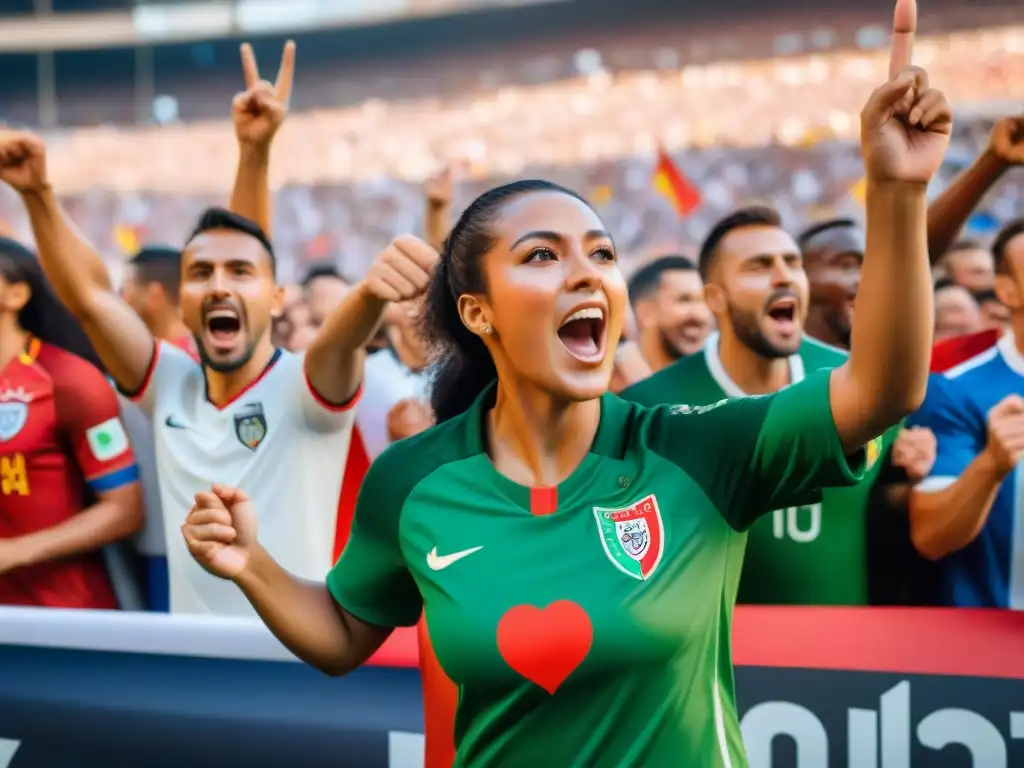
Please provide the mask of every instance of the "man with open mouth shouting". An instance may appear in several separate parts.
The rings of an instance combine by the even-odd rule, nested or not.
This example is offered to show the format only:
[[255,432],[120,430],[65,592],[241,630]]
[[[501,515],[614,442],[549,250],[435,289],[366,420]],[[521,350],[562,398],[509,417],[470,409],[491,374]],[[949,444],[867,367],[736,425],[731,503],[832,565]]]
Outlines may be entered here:
[[[725,398],[771,393],[798,382],[818,369],[840,367],[848,357],[844,350],[821,343],[810,336],[809,309],[819,331],[824,324],[819,306],[812,307],[811,290],[800,247],[783,228],[775,210],[756,207],[735,211],[714,226],[701,249],[700,262],[708,306],[716,316],[719,332],[710,336],[701,353],[683,359],[625,391],[622,396],[648,406],[678,402],[696,406],[709,405]],[[758,520],[751,528],[739,592],[739,601],[772,604],[866,604],[868,600],[866,516],[870,491],[878,471],[877,458],[899,430],[891,430],[868,446],[866,478],[849,487],[825,489],[817,502],[780,509]],[[848,342],[852,312],[836,316],[831,326]],[[853,292],[843,300],[851,306],[862,262],[858,253],[852,281],[838,265]],[[823,282],[816,271],[816,289]],[[808,265],[818,269],[817,260]]]
[[231,585],[211,577],[190,558],[179,533],[195,493],[225,479],[247,486],[259,501],[266,545],[293,574],[320,580],[331,565],[339,493],[363,371],[364,348],[378,326],[388,302],[414,299],[424,291],[439,255],[416,237],[399,238],[380,255],[361,284],[354,286],[303,356],[276,349],[270,339],[272,317],[282,310],[283,292],[275,277],[275,254],[267,233],[270,207],[266,173],[271,139],[284,118],[291,85],[295,46],[287,45],[276,84],[260,81],[250,47],[241,49],[247,90],[236,98],[232,109],[241,157],[230,209],[210,208],[200,218],[182,253],[180,304],[184,322],[195,337],[201,363],[173,345],[155,340],[145,325],[115,291],[100,257],[78,232],[62,210],[47,178],[44,143],[32,134],[0,131],[0,176],[19,191],[28,210],[43,265],[61,299],[82,324],[120,390],[137,401],[152,420],[167,547],[171,612],[252,615],[248,601]]

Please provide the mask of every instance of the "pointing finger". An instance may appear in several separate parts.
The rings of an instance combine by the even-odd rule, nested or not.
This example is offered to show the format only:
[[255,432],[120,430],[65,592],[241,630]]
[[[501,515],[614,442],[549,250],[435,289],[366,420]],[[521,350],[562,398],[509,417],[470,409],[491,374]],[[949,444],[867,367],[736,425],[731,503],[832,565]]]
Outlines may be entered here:
[[253,88],[260,80],[258,68],[255,56],[252,47],[249,43],[243,43],[240,48],[243,73],[245,87],[247,90]]
[[894,12],[892,38],[889,68],[889,79],[894,79],[912,64],[913,47],[917,24],[917,9],[916,0],[896,0]]
[[290,40],[285,44],[275,86],[276,95],[279,101],[286,105],[289,103],[294,77],[295,53],[295,42]]

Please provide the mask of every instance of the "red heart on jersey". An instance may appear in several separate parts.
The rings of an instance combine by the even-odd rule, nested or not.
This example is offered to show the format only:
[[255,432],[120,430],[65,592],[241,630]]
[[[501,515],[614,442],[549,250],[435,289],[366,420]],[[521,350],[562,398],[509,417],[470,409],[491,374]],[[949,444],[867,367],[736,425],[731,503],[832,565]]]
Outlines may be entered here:
[[542,609],[527,604],[511,607],[500,619],[497,629],[497,645],[501,655],[509,667],[552,695],[586,657],[592,647],[593,631],[591,620],[582,607],[572,601],[559,600]]

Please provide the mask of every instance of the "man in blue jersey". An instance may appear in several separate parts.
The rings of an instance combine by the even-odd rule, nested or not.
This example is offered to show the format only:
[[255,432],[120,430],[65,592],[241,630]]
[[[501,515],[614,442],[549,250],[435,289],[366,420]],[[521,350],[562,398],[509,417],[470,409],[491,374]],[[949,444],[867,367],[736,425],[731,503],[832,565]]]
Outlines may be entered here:
[[925,403],[912,422],[929,428],[937,435],[938,455],[929,476],[918,485],[911,497],[910,512],[911,537],[917,550],[927,559],[939,561],[941,600],[948,605],[1024,609],[1024,479],[1018,465],[1024,451],[1024,236],[1024,218],[1006,225],[992,245],[996,266],[996,293],[1011,312],[1011,327],[999,341],[959,365],[932,377]]

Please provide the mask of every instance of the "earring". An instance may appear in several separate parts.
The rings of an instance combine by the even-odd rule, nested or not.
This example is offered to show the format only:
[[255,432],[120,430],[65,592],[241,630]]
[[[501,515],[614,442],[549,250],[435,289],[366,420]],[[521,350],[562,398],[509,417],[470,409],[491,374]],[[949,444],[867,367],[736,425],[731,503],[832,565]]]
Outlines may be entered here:
[[485,324],[482,329],[483,333],[487,335],[491,335],[493,333],[493,329],[491,325],[489,324]]

